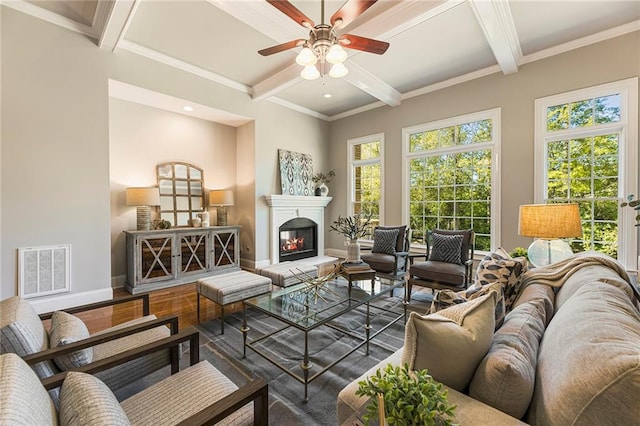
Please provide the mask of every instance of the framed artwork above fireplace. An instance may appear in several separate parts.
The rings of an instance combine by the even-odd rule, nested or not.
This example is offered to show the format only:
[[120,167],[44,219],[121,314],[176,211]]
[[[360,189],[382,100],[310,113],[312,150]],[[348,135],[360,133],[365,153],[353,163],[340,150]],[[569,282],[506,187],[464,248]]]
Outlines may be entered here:
[[312,157],[307,154],[300,153],[279,149],[278,151],[282,193],[284,195],[297,195],[310,196],[314,195],[314,185],[312,180],[313,172],[313,164]]

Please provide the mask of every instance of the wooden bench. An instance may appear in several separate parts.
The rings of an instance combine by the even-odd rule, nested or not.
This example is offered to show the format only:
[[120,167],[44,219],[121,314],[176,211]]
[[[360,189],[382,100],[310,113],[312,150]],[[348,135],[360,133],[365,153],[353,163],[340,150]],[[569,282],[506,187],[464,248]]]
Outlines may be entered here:
[[243,270],[236,271],[203,278],[196,281],[197,301],[197,320],[200,324],[200,297],[203,296],[217,304],[221,307],[221,334],[224,334],[224,306],[236,302],[245,300],[271,291],[272,282],[270,278]]

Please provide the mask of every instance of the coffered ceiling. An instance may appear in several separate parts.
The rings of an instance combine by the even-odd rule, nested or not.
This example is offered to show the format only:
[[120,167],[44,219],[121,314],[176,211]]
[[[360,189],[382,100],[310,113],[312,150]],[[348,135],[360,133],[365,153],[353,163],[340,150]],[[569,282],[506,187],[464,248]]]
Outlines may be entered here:
[[[295,63],[296,49],[264,57],[258,54],[258,50],[295,39],[307,38],[309,32],[263,0],[100,0],[96,1],[4,0],[2,4],[83,34],[95,40],[97,48],[112,50],[125,49],[236,89],[249,95],[257,102],[272,101],[326,120],[332,120],[383,105],[397,106],[405,99],[492,73],[514,74],[527,63],[640,29],[640,0],[623,1],[613,0],[380,0],[338,33],[356,34],[389,42],[391,47],[383,56],[351,50],[345,64],[350,71],[346,77],[338,79],[328,77],[311,81],[303,80],[299,75],[301,68]],[[320,0],[291,0],[292,4],[317,23],[321,22]],[[345,1],[326,0],[325,22]]]

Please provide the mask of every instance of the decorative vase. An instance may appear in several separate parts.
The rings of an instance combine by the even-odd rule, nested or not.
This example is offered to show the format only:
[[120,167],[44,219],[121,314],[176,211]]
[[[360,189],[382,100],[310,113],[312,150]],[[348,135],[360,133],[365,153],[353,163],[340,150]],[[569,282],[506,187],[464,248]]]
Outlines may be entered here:
[[328,196],[329,190],[329,189],[324,182],[317,187],[316,191],[316,195],[322,196],[324,197]]
[[347,257],[346,261],[350,263],[357,263],[361,262],[360,251],[360,246],[357,239],[351,239],[347,248]]

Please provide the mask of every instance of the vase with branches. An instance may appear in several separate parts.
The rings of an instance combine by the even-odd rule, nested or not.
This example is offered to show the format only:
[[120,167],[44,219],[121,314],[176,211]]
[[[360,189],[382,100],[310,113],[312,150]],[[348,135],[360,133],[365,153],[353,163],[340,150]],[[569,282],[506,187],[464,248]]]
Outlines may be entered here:
[[333,169],[326,173],[322,172],[317,173],[312,176],[312,180],[316,186],[315,195],[322,196],[328,196],[329,190],[326,184],[331,181],[332,178],[335,177],[335,172]]
[[349,244],[347,248],[347,263],[361,263],[360,252],[360,248],[358,240],[366,235],[371,223],[372,213],[363,215],[359,213],[353,214],[355,215],[343,217],[339,215],[338,219],[329,226],[330,231],[335,231],[349,239]]
[[635,225],[636,227],[640,227],[640,199],[633,199],[635,198],[634,194],[629,194],[625,202],[621,203],[621,207],[627,207],[627,206],[635,210],[636,214],[635,219],[636,223]]

